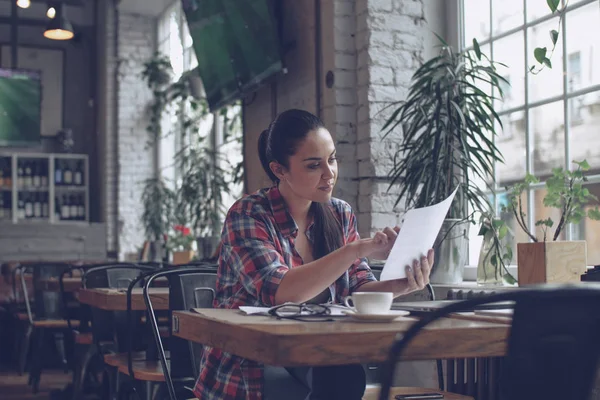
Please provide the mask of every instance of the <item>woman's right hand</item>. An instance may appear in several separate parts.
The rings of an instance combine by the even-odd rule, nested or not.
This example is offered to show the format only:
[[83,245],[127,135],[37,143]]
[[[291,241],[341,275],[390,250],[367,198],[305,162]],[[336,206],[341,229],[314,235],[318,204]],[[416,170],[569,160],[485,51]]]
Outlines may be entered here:
[[349,246],[353,246],[356,254],[356,258],[362,258],[367,257],[373,253],[386,249],[388,242],[388,235],[381,231],[376,233],[372,238],[362,239],[357,240],[349,244]]

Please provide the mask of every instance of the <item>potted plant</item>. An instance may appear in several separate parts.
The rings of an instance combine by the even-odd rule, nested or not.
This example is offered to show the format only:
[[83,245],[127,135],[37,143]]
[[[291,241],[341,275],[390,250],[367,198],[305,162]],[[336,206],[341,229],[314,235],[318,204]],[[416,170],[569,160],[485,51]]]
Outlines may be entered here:
[[193,258],[194,254],[193,245],[195,240],[190,228],[183,225],[175,225],[168,236],[167,243],[167,247],[172,253],[172,263],[176,265],[188,264]]
[[172,220],[175,206],[175,192],[167,185],[163,179],[157,178],[152,178],[145,181],[142,196],[142,201],[143,211],[141,219],[144,227],[146,238],[151,244],[152,249],[151,259],[155,261],[161,261],[166,255],[164,251],[164,235],[167,233]]
[[591,193],[583,184],[588,180],[585,174],[590,168],[587,160],[573,162],[578,166],[574,171],[565,170],[561,167],[553,169],[552,175],[546,182],[545,186],[547,191],[543,201],[544,206],[558,209],[560,213],[560,218],[556,226],[552,218],[541,219],[535,222],[535,227],[541,232],[529,228],[526,219],[523,202],[523,192],[529,190],[530,185],[540,183],[535,176],[527,174],[523,182],[514,185],[509,191],[509,205],[505,208],[514,215],[516,222],[532,241],[528,243],[517,243],[517,252],[519,281],[521,285],[537,283],[579,281],[587,266],[586,241],[559,241],[561,232],[571,223],[578,223],[586,217],[595,220],[600,220],[600,212],[597,206],[586,211],[586,207],[591,202],[598,202],[597,197]]
[[[457,53],[440,38],[442,44],[439,54],[422,65],[414,74],[406,101],[395,103],[397,107],[384,125],[385,136],[392,134],[402,138],[393,160],[393,166],[389,174],[391,181],[390,186],[399,185],[400,189],[396,205],[403,199],[407,209],[429,206],[446,199],[458,185],[459,189],[436,243],[436,264],[432,272],[431,281],[435,283],[461,283],[468,247],[468,222],[473,210],[488,210],[487,198],[473,180],[478,179],[486,183],[492,191],[494,161],[502,161],[502,157],[493,140],[496,133],[496,126],[501,126],[501,122],[493,106],[493,92],[502,97],[501,82],[507,82],[496,71],[496,64],[482,54],[475,40],[474,50]],[[493,90],[488,92],[481,89],[486,86]]]

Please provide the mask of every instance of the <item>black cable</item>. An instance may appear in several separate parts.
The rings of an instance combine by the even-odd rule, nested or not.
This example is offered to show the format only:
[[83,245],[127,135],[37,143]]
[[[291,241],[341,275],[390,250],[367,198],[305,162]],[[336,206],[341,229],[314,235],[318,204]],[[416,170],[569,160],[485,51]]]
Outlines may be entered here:
[[[443,364],[441,359],[437,359],[436,362],[437,365],[438,383],[440,390],[444,391],[444,383],[443,368]],[[434,290],[431,284],[429,282],[426,286],[426,287],[429,293],[431,302],[436,300]]]

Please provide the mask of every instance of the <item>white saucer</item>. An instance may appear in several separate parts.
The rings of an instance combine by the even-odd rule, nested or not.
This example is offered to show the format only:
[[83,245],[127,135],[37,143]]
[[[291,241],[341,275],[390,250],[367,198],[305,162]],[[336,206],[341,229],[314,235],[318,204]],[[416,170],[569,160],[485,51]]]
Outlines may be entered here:
[[406,316],[410,314],[410,312],[401,310],[391,310],[387,313],[375,314],[363,314],[357,313],[353,311],[344,311],[350,318],[357,321],[366,322],[384,322],[391,321],[397,318],[402,316]]

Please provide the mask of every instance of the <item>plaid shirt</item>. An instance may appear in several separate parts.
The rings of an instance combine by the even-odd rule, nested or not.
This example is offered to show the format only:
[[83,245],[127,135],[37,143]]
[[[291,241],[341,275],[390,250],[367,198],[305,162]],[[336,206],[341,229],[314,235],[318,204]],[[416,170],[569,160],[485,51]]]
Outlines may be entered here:
[[[293,244],[298,232],[295,222],[289,213],[277,187],[263,189],[236,202],[229,210],[222,233],[216,296],[214,306],[218,308],[238,308],[242,306],[274,306],[277,288],[288,270],[303,263]],[[200,364],[200,374],[193,393],[201,400],[258,400],[263,398],[263,366],[259,363],[205,345]],[[342,276],[329,287],[331,298],[338,302],[365,283],[376,280],[365,259],[357,259]],[[350,206],[344,201],[332,198],[329,204],[343,227],[344,244],[357,240],[356,219]],[[312,223],[307,229],[307,237],[312,242]]]

